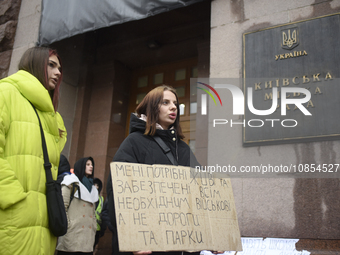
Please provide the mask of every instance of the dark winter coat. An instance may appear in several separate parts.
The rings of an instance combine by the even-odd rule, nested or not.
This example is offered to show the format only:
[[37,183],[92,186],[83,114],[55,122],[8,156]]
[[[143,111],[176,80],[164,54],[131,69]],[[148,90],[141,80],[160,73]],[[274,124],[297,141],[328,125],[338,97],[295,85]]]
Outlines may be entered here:
[[[122,143],[114,157],[113,162],[125,162],[147,164],[153,165],[154,164],[162,164],[171,165],[171,162],[157,143],[152,136],[144,135],[146,126],[146,122],[140,119],[133,114],[131,114],[130,123],[130,134]],[[182,140],[178,139],[176,130],[173,129],[169,130],[161,130],[157,129],[155,135],[160,137],[170,149],[174,157],[177,159],[178,165],[195,167],[199,164],[196,159],[189,146]],[[112,234],[116,236],[113,246],[115,250],[115,254],[118,254],[118,243],[114,205],[111,175],[109,175],[107,186],[107,197],[110,217],[112,225],[115,230]],[[181,254],[178,252],[166,253],[169,254]]]
[[60,184],[62,182],[65,176],[71,174],[70,171],[70,166],[69,162],[66,157],[62,154],[60,154],[60,158],[58,170],[58,175],[57,180]]
[[58,176],[64,173],[69,173],[70,171],[70,166],[69,162],[66,157],[62,154],[60,156],[60,160],[58,170]]

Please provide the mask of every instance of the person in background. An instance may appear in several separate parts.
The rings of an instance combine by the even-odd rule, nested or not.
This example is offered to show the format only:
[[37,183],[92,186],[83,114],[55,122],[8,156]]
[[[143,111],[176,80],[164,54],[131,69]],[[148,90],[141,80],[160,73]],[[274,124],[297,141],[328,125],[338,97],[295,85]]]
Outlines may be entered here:
[[105,232],[106,228],[106,227],[102,219],[102,212],[104,203],[104,199],[101,195],[102,186],[102,182],[99,178],[95,178],[93,182],[95,187],[97,188],[99,196],[99,200],[96,203],[96,208],[95,212],[97,224],[97,229],[95,237],[94,247],[94,250],[99,241],[99,238],[103,236]]
[[[175,89],[170,86],[163,85],[157,87],[149,92],[142,101],[136,108],[136,114],[131,114],[130,123],[130,133],[120,146],[114,157],[113,161],[147,164],[151,165],[156,164],[162,164],[171,165],[172,163],[155,140],[154,137],[160,137],[170,149],[173,156],[181,166],[197,166],[199,164],[189,146],[182,140],[184,137],[180,126],[179,107],[178,97]],[[111,175],[109,175],[107,186],[107,195],[109,214],[111,219],[111,223],[114,229],[113,240],[114,254],[129,254],[119,252],[117,229],[115,214],[112,184]],[[135,254],[150,254],[152,251],[136,251]],[[181,255],[183,252],[169,252],[166,254],[177,255]],[[160,254],[160,252],[155,252],[152,254]],[[187,253],[190,254],[200,254],[199,253]]]
[[[93,184],[94,168],[94,161],[92,157],[86,157],[77,161],[74,166],[74,174],[66,175],[63,180],[62,185],[62,193],[65,205],[66,212],[68,220],[68,228],[67,233],[63,236],[59,237],[57,247],[58,255],[63,254],[93,254],[93,247],[97,226],[95,212],[95,204],[98,200],[98,191]],[[74,186],[78,186],[75,189]]]
[[60,160],[58,170],[58,177],[57,179],[59,183],[61,183],[66,175],[67,175],[71,174],[70,169],[70,165],[68,159],[62,154],[60,154]]
[[57,111],[59,96],[59,90],[62,78],[62,66],[60,58],[55,50],[44,47],[34,47],[28,49],[22,56],[18,67],[19,71],[0,81],[0,241],[0,255],[29,254],[54,254],[57,238],[49,231],[48,215],[46,201],[46,179],[40,129],[38,118],[31,104],[35,107],[40,118],[44,133],[50,162],[52,166],[51,170],[53,179],[57,179],[60,154],[66,142],[67,134],[62,118]]

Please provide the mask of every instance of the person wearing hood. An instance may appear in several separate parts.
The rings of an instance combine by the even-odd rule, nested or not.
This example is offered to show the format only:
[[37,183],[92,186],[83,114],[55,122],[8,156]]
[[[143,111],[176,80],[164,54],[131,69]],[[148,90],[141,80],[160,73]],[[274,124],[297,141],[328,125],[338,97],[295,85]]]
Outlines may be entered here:
[[95,205],[98,200],[98,191],[93,184],[94,168],[94,161],[92,157],[86,157],[77,161],[74,166],[74,174],[66,175],[62,182],[62,191],[68,222],[68,229],[66,234],[58,238],[57,250],[58,254],[93,254],[93,247],[97,226],[95,212]]
[[68,159],[62,154],[60,154],[60,158],[58,170],[58,175],[57,179],[59,183],[61,183],[65,176],[71,174],[70,169],[70,165]]
[[62,66],[60,58],[55,50],[45,47],[34,47],[26,50],[20,60],[18,67],[19,71],[5,78],[0,81],[0,241],[0,255],[29,254],[54,254],[57,238],[50,232],[46,197],[46,173],[44,167],[44,161],[40,127],[37,113],[40,119],[46,142],[53,180],[57,179],[60,154],[66,142],[67,134],[62,118],[57,111],[59,98],[59,90],[62,78]]
[[[170,86],[162,85],[150,91],[136,108],[136,114],[131,114],[130,123],[130,133],[120,146],[114,157],[113,161],[120,162],[127,162],[153,165],[154,164],[161,164],[172,165],[172,163],[153,137],[160,137],[170,149],[173,156],[177,161],[179,166],[190,166],[194,167],[200,165],[190,148],[183,140],[184,136],[180,127],[179,102],[175,89]],[[113,193],[111,175],[109,175],[107,186],[107,196],[109,213],[112,225],[114,229],[113,236],[113,254],[129,254],[120,252],[119,251],[116,220],[114,205]],[[150,254],[152,251],[136,251],[135,254]],[[181,254],[181,252],[168,252],[167,254],[177,255]],[[161,252],[154,252],[153,255],[158,254]]]

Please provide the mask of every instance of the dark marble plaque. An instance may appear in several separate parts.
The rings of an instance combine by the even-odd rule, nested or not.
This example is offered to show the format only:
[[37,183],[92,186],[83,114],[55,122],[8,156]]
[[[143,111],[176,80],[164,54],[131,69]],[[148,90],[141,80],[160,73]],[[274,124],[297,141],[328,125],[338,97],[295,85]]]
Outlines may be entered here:
[[[272,105],[272,87],[278,88],[278,107],[275,112],[267,116],[259,116],[251,113],[246,103],[244,118],[245,124],[243,130],[243,146],[253,146],[271,144],[340,139],[340,44],[340,15],[338,14],[288,24],[243,34],[243,82],[245,97],[248,97],[248,88],[251,87],[253,92],[253,104],[255,109],[262,110],[270,109]],[[311,100],[302,105],[313,115],[307,116],[299,109],[292,105],[286,105],[286,115],[281,114],[281,88],[307,88],[311,93]],[[305,94],[290,93],[286,96],[294,99],[305,98]]]

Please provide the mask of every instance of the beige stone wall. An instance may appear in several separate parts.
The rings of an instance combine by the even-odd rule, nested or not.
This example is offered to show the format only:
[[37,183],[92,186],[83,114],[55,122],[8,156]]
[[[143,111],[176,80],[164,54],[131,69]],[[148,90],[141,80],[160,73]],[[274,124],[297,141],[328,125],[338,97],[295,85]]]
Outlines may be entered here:
[[10,65],[9,71],[9,75],[15,73],[17,70],[17,66],[23,53],[29,48],[34,46],[38,39],[38,35],[40,19],[41,7],[41,0],[22,0],[20,9],[19,16],[13,49]]
[[5,77],[8,75],[8,71],[11,57],[13,48],[16,30],[17,26],[21,0],[2,0],[0,7],[0,79]]
[[[338,179],[249,179],[232,179],[232,182],[242,237],[243,236],[306,238],[325,239],[340,239],[340,228],[339,223],[340,217],[338,200],[340,193]],[[212,0],[211,23],[210,78],[242,78],[242,37],[243,33],[287,23],[339,12],[340,1],[289,0],[285,1],[277,0],[263,0],[259,1],[247,0]],[[231,164],[236,166],[247,165],[259,165],[263,163],[270,163],[274,165],[319,162],[340,162],[340,141],[332,141],[281,145],[250,147],[246,148],[242,147],[242,127],[226,129],[225,136],[216,137],[209,122],[208,164],[212,165],[216,162],[222,162],[226,165]],[[230,113],[225,113],[226,119],[242,120]],[[225,95],[227,100],[231,100],[231,96]],[[224,145],[217,148],[216,144]]]
[[72,129],[74,121],[75,115],[75,107],[77,100],[78,88],[69,84],[65,82],[62,82],[60,92],[60,102],[59,104],[58,111],[61,115],[63,118],[66,129],[68,134],[67,139],[67,141],[62,153],[68,158],[69,158],[72,138]]

